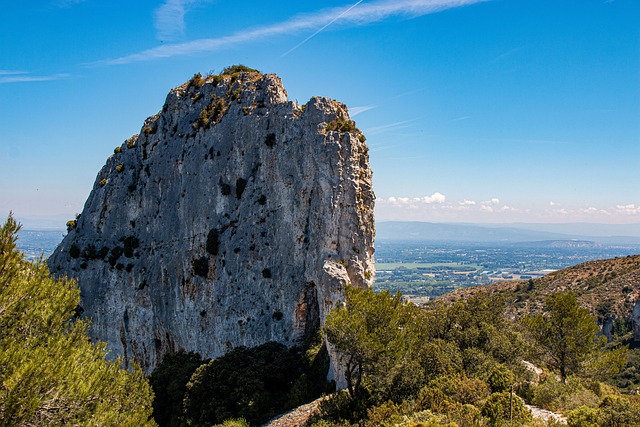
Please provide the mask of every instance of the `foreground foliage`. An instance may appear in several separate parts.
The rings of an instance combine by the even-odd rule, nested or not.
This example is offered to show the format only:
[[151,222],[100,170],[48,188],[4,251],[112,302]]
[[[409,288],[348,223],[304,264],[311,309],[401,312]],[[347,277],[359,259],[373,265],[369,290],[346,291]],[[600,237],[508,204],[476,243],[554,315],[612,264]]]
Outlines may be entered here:
[[103,343],[90,343],[87,334],[88,323],[73,317],[81,295],[75,281],[64,279],[53,279],[43,263],[30,263],[24,260],[15,243],[20,227],[11,216],[0,229],[0,426],[33,425],[132,426],[156,425],[150,420],[152,396],[151,390],[140,369],[122,370],[120,360],[105,361],[106,351]]
[[198,354],[181,352],[167,355],[149,377],[155,394],[154,405],[154,417],[160,426],[198,426],[209,427],[214,424],[229,426],[260,425],[281,412],[312,400],[334,389],[326,381],[328,366],[328,355],[322,342],[318,341],[305,352],[298,348],[289,349],[280,343],[270,342],[254,348],[239,347],[216,359],[203,361]]
[[[604,346],[604,341],[596,336],[595,320],[579,307],[571,294],[557,294],[549,299],[545,314],[519,322],[506,318],[504,300],[482,294],[447,304],[438,302],[424,308],[405,303],[400,296],[383,292],[377,295],[370,289],[347,288],[345,306],[332,311],[327,318],[325,332],[328,339],[344,356],[347,368],[347,391],[336,394],[322,403],[320,415],[309,423],[316,427],[345,426],[450,426],[552,426],[556,422],[535,420],[522,401],[564,414],[572,427],[639,425],[640,406],[635,398],[622,395],[614,386],[601,382],[612,377],[626,364],[626,347]],[[562,375],[545,370],[540,374],[531,363],[555,370]]]

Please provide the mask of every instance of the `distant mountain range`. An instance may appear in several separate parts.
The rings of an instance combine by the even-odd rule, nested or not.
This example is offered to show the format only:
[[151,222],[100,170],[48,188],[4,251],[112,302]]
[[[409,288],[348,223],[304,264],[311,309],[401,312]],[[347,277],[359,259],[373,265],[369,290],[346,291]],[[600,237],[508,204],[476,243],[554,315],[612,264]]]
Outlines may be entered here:
[[557,245],[586,246],[597,244],[608,245],[628,245],[633,246],[640,245],[640,224],[622,225],[574,223],[558,224],[482,224],[385,221],[376,223],[376,240],[431,241],[511,243],[536,242],[536,245]]

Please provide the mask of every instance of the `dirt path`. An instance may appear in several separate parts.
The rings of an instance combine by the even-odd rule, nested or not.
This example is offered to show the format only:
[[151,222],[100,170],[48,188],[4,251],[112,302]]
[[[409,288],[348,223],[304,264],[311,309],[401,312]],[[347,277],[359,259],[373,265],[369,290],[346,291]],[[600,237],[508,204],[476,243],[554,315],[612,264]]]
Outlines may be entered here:
[[534,418],[540,419],[545,421],[554,420],[563,424],[567,424],[567,421],[565,417],[559,414],[537,407],[531,405],[525,404],[525,407],[531,411]]
[[[304,425],[309,418],[317,412],[319,404],[326,397],[323,397],[304,405],[300,406],[269,421],[262,427],[298,427]],[[543,420],[544,421],[554,420],[563,424],[567,424],[567,421],[565,417],[559,414],[531,405],[525,404],[525,406],[531,411],[534,418]]]
[[269,421],[262,427],[296,427],[301,426],[313,415],[317,412],[320,402],[326,397],[323,397],[304,405],[300,406]]

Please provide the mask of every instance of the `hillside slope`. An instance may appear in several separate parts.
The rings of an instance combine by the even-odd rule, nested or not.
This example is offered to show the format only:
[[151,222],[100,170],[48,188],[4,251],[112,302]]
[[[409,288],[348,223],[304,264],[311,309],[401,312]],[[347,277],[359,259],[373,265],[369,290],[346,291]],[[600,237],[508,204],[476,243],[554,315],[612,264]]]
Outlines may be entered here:
[[507,301],[509,314],[516,317],[541,311],[546,296],[560,292],[574,292],[583,307],[588,308],[593,316],[597,316],[599,325],[609,337],[615,322],[633,320],[634,339],[640,342],[640,254],[625,257],[587,262],[555,272],[535,280],[502,282],[486,286],[460,289],[442,296],[438,300],[451,301],[484,292],[505,297]]

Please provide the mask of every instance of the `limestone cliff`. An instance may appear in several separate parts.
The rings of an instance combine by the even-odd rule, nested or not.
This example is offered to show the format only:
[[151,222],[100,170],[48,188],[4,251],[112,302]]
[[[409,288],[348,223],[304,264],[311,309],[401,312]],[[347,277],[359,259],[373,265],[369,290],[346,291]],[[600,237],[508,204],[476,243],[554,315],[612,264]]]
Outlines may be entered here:
[[302,107],[289,100],[279,77],[234,66],[219,75],[195,78],[169,92],[162,111],[146,120],[140,134],[123,142],[100,171],[82,213],[47,263],[53,273],[77,278],[81,291],[81,310],[92,322],[90,332],[93,338],[106,341],[112,352],[141,364],[148,371],[154,367],[165,353],[183,349],[200,352],[204,357],[216,357],[237,346],[254,346],[271,340],[293,346],[322,324],[329,309],[342,301],[344,285],[368,286],[373,280],[374,197],[365,138],[350,119],[345,105],[326,98],[315,97]]

